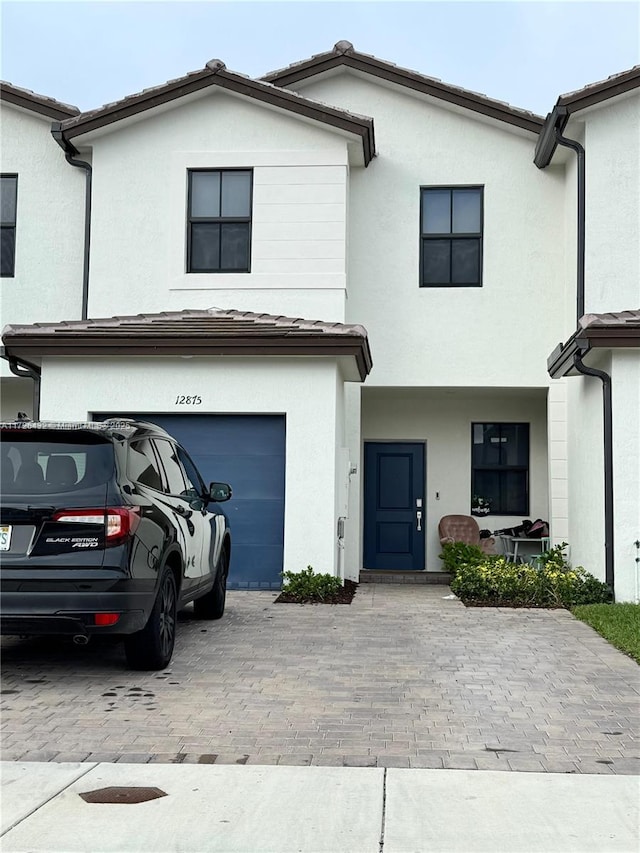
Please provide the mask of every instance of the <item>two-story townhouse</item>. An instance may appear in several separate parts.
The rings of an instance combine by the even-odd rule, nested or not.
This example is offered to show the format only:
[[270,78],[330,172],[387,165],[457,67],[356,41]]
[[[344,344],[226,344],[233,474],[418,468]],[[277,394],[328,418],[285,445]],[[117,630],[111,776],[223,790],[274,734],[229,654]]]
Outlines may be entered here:
[[[81,317],[84,203],[84,175],[75,169],[70,169],[52,141],[51,123],[78,115],[78,108],[3,82],[0,86],[0,174],[2,207],[0,228],[2,237],[1,253],[0,312],[2,323],[28,323],[55,318],[75,319]],[[9,362],[3,359],[0,363],[0,404],[3,418],[14,417],[19,410],[31,416],[34,412],[34,394],[38,397],[33,378],[22,368],[15,369],[22,375],[20,379],[10,369]]]
[[[330,51],[254,81],[229,71],[219,61],[176,81],[53,125],[60,160],[92,162],[93,177],[86,321],[10,327],[3,334],[7,353],[40,368],[42,417],[71,419],[133,414],[157,421],[183,439],[209,479],[229,479],[236,489],[230,512],[235,534],[231,587],[278,588],[280,571],[307,566],[357,579],[362,570],[439,571],[437,523],[443,514],[476,512],[483,528],[511,526],[526,517],[550,519],[555,541],[570,541],[587,569],[605,577],[604,547],[584,537],[578,520],[581,504],[567,498],[567,483],[585,477],[583,460],[567,462],[570,380],[550,380],[546,357],[571,330],[565,307],[575,289],[569,257],[575,257],[570,230],[575,211],[570,158],[537,170],[532,158],[545,123],[543,118],[356,52],[347,41]],[[627,567],[620,590],[628,597],[633,571]],[[632,497],[624,512],[633,521]]]
[[566,199],[566,297],[562,343],[549,355],[551,424],[555,448],[551,462],[551,492],[557,518],[566,518],[567,539],[572,543],[572,557],[578,564],[595,565],[597,573],[613,585],[619,600],[638,600],[640,576],[640,301],[640,66],[560,97],[547,119],[536,148],[535,163],[541,170],[564,172]]

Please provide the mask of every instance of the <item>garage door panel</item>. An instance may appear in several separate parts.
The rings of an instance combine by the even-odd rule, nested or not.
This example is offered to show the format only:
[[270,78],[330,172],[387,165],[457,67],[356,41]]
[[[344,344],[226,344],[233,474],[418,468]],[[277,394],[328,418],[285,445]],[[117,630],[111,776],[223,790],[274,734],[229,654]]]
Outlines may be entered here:
[[232,540],[232,556],[228,584],[230,589],[281,589],[283,567],[286,427],[284,415],[174,415],[127,413],[112,413],[96,417],[128,417],[157,424],[176,438],[185,448],[202,474],[205,484],[214,481],[229,482],[234,494],[229,502],[219,505],[230,521]]
[[[280,589],[282,580],[281,576],[282,568],[282,548],[278,546],[248,545],[239,545],[236,549],[233,545],[233,561],[237,560],[241,565],[253,567],[253,571],[244,573],[234,581],[233,589]],[[277,581],[269,580],[277,576]]]
[[206,454],[201,457],[203,464],[209,471],[215,473],[210,479],[225,482],[229,482],[232,486],[234,496],[241,495],[246,498],[263,499],[282,499],[282,493],[281,474],[284,468],[284,456],[249,456],[231,455],[226,456]]
[[234,502],[227,514],[231,525],[234,547],[236,542],[244,544],[253,544],[278,545],[282,548],[284,540],[283,516],[284,506],[282,501],[250,500],[239,500]]

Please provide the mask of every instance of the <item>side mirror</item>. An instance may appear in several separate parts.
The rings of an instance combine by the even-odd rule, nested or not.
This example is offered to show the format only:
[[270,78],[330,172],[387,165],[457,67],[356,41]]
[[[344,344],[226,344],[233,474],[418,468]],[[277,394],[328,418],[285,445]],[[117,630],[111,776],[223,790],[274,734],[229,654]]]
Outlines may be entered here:
[[209,487],[209,499],[214,502],[224,502],[229,500],[232,496],[232,489],[229,484],[216,482],[212,482]]

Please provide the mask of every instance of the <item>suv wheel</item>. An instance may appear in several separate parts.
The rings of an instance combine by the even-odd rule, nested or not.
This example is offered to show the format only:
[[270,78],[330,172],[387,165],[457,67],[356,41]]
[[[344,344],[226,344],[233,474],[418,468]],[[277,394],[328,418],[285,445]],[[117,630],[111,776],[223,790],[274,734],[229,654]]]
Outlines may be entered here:
[[169,663],[172,657],[175,641],[177,614],[177,601],[175,580],[171,568],[165,567],[162,574],[159,590],[154,606],[146,626],[140,631],[125,638],[125,652],[129,667],[136,670],[157,670],[165,668]]
[[217,574],[212,589],[206,594],[200,598],[194,601],[194,613],[197,618],[214,620],[219,619],[223,616],[225,608],[226,594],[226,587],[228,571],[228,559],[226,551],[223,549],[220,556]]

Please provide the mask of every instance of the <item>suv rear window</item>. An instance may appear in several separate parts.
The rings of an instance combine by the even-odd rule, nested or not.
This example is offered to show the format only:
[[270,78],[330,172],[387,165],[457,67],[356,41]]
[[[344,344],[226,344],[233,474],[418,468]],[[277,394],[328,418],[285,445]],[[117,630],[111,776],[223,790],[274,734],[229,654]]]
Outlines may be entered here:
[[103,485],[111,479],[115,470],[113,445],[99,436],[74,434],[71,441],[70,436],[53,432],[39,431],[37,437],[30,432],[3,430],[0,451],[0,490],[3,495],[28,495],[82,491]]

